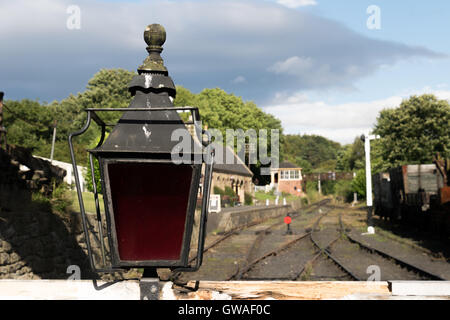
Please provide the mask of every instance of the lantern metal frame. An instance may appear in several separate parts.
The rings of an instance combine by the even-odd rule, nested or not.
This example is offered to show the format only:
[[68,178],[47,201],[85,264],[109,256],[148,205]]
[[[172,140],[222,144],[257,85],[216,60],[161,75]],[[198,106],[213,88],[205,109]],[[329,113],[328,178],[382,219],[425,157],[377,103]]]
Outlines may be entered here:
[[[131,108],[87,108],[83,110],[87,113],[87,119],[83,128],[69,135],[69,146],[78,198],[89,261],[92,271],[96,273],[112,273],[135,267],[160,268],[164,267],[171,268],[173,272],[194,272],[201,268],[206,230],[206,226],[214,157],[214,149],[211,144],[211,134],[200,127],[200,115],[197,107],[171,107]],[[138,112],[159,111],[191,111],[192,121],[184,123],[188,125],[194,125],[196,136],[206,150],[202,152],[202,163],[191,165],[193,169],[186,216],[181,252],[179,260],[135,261],[123,261],[119,258],[115,226],[110,195],[104,195],[109,189],[104,187],[109,181],[108,173],[103,172],[103,166],[100,162],[100,171],[102,183],[102,189],[104,196],[104,207],[111,260],[111,265],[107,267],[102,219],[96,181],[95,180],[93,154],[89,151],[89,158],[97,220],[103,267],[99,268],[95,265],[88,224],[73,145],[73,138],[81,135],[89,129],[92,120],[101,127],[101,138],[95,149],[103,145],[106,133],[106,127],[112,127],[117,124],[107,124],[99,117],[98,112],[134,111]],[[199,186],[202,185],[202,199],[196,258],[196,262],[194,266],[189,265],[189,254],[194,221],[194,214]],[[163,159],[150,156],[142,157],[123,157],[130,152],[116,152],[114,158],[102,159],[108,163],[174,163],[169,159]],[[197,190],[193,190],[193,182],[196,178],[199,182]],[[205,170],[202,183],[200,178],[203,168],[205,163]],[[202,139],[204,134],[207,138],[206,141]],[[117,157],[120,153],[121,157]]]

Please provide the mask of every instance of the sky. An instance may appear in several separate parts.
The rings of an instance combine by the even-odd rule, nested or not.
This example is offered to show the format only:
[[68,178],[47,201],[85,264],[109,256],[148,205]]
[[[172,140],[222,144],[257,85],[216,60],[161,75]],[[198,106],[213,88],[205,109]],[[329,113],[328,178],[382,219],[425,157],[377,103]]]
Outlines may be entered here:
[[372,128],[381,109],[398,107],[401,101],[415,94],[431,93],[442,99],[450,99],[450,43],[448,39],[450,27],[450,1],[442,0],[419,1],[411,0],[229,0],[155,0],[151,1],[101,0],[22,0],[8,1],[0,0],[0,91],[5,91],[5,99],[21,100],[25,98],[47,102],[63,99],[69,95],[84,91],[89,79],[102,68],[122,68],[135,71],[147,55],[142,33],[148,24],[159,23],[166,27],[167,37],[162,56],[174,82],[196,93],[205,88],[219,87],[248,101],[253,101],[266,112],[270,113],[282,121],[285,134],[318,134],[343,144],[348,143]]

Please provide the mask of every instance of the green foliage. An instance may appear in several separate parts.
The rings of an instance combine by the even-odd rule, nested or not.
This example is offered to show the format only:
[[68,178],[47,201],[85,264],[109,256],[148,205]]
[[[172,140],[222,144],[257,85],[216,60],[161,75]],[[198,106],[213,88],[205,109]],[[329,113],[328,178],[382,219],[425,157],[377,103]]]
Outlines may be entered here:
[[34,192],[32,195],[32,203],[33,209],[40,211],[47,212],[51,212],[52,209],[51,200],[50,198],[44,196],[42,193],[38,192]]
[[302,173],[306,174],[311,173],[313,172],[313,168],[311,164],[307,160],[303,159],[300,157],[296,157],[294,161],[295,164],[302,168]]
[[224,190],[218,187],[219,186],[214,186],[213,190],[214,192],[214,194],[222,195],[221,196],[225,194]]
[[72,204],[73,200],[70,193],[70,189],[68,185],[66,183],[62,183],[57,186],[54,183],[54,187],[52,195],[50,202],[52,206],[53,210],[59,213],[67,213]]
[[292,162],[301,167],[306,169],[305,173],[319,170],[327,171],[334,170],[336,166],[336,160],[338,152],[341,148],[340,144],[323,137],[315,135],[285,135],[282,146],[283,152],[287,160]]
[[330,180],[324,180],[326,181],[321,181],[321,191],[323,195],[330,195],[335,194],[335,191],[336,181]]
[[[203,125],[211,129],[217,130],[221,133],[224,145],[227,141],[226,129],[230,129],[234,130],[241,129],[245,132],[249,129],[254,129],[258,136],[258,143],[267,147],[267,156],[272,156],[270,147],[271,135],[271,129],[279,130],[280,136],[280,149],[282,138],[282,128],[280,120],[258,108],[254,102],[244,101],[240,97],[227,93],[223,90],[218,88],[202,90],[199,94],[194,94],[187,89],[177,85],[177,95],[174,101],[174,106],[194,106],[199,108]],[[270,177],[259,175],[261,164],[258,160],[258,164],[250,165],[250,169],[254,174],[256,179],[262,184],[270,183]],[[259,134],[259,130],[266,129],[268,134],[266,142]],[[236,152],[241,151],[234,147]]]
[[361,137],[356,137],[353,143],[345,146],[339,151],[337,155],[336,168],[339,171],[344,171],[346,172],[351,171],[355,171],[364,168],[365,164],[365,155],[364,142],[359,138]]
[[319,198],[320,196],[318,192],[318,183],[315,181],[307,181],[306,184],[305,190],[308,201],[306,202],[311,203],[316,202]]
[[[26,99],[19,101],[13,101],[9,100],[5,101],[4,118],[4,125],[8,131],[8,143],[20,145],[24,147],[30,148],[33,150],[37,150],[41,147],[42,143],[46,143],[51,142],[51,137],[53,130],[51,127],[52,123],[52,114],[50,108],[47,106],[43,106],[37,101],[33,101]],[[49,157],[50,153],[46,156]]]
[[342,199],[347,202],[351,202],[353,200],[352,181],[341,180],[336,182],[334,190],[334,194],[338,197]]
[[244,194],[244,204],[247,205],[253,205],[253,199],[252,195],[246,192]]
[[358,196],[358,198],[365,198],[366,196],[366,174],[365,170],[357,170],[356,177],[352,180],[351,185],[351,190],[352,192],[356,192]]
[[[100,178],[100,174],[99,163],[98,161],[94,156],[93,161],[94,169],[95,181],[97,189],[97,192],[101,194],[102,190]],[[88,155],[87,165],[86,184],[88,191],[93,192],[94,192],[94,187],[92,181],[92,177],[90,165],[89,161],[89,157]]]
[[228,186],[226,186],[224,191],[224,195],[229,197],[231,198],[236,197],[236,194],[232,188]]
[[48,197],[39,192],[34,192],[32,195],[32,204],[35,209],[40,211],[47,212],[55,212],[61,214],[68,213],[73,201],[73,199],[69,191],[69,187],[66,183],[62,183],[58,185],[55,183],[53,183],[53,190],[52,195]]
[[378,150],[379,154],[386,163],[384,166],[394,166],[406,164],[431,163],[434,155],[438,152],[444,157],[450,157],[450,106],[448,102],[444,100],[439,100],[433,95],[423,95],[421,96],[413,96],[401,103],[400,107],[393,109],[386,109],[380,112],[375,128],[374,133],[381,136],[380,146]]
[[223,206],[225,207],[230,206],[234,206],[235,202],[236,200],[237,202],[237,198],[236,194],[231,187],[227,186],[226,185],[225,190],[224,190],[216,186],[213,188],[214,194],[219,194],[221,199],[222,205]]
[[[102,193],[100,169],[98,160],[94,157],[93,156],[93,161],[95,180],[97,191],[100,195]],[[85,166],[87,169],[86,180],[86,184],[88,191],[93,192],[94,192],[94,186],[93,188],[91,169],[90,165],[89,154],[86,154],[86,161]],[[92,141],[88,148],[89,149],[93,149],[98,143],[100,139],[100,137],[99,136],[96,140]],[[105,136],[105,140],[106,140],[109,134],[107,133]]]
[[[49,104],[42,104],[38,102],[25,99],[20,101],[5,100],[6,107],[4,111],[5,125],[8,131],[8,143],[20,145],[32,149],[34,154],[45,157],[50,158],[53,131],[53,126],[55,119],[57,126],[54,159],[67,162],[71,161],[67,140],[69,134],[78,130],[84,126],[86,119],[86,114],[82,109],[89,108],[108,108],[127,107],[132,98],[128,90],[128,85],[135,73],[122,69],[102,69],[88,82],[87,90],[75,96],[71,95],[60,102],[56,101]],[[83,163],[86,156],[86,145],[88,145],[100,135],[100,130],[94,125],[84,134],[74,139],[74,149],[76,158],[79,163]],[[108,123],[116,121],[121,113],[111,112],[102,114],[102,119]]]

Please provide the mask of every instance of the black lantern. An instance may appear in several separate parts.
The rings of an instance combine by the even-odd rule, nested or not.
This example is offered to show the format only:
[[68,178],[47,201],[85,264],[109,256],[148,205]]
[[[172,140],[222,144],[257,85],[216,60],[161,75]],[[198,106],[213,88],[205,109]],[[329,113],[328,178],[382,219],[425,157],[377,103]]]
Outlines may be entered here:
[[[160,56],[166,35],[164,28],[156,23],[146,28],[144,35],[149,55],[129,85],[129,90],[134,97],[128,108],[108,108],[84,109],[87,113],[87,122],[81,130],[68,136],[85,236],[91,266],[94,272],[109,272],[136,267],[152,270],[156,268],[171,268],[177,271],[196,271],[201,266],[207,212],[212,171],[213,150],[207,147],[209,143],[202,138],[207,133],[201,129],[198,109],[193,107],[174,107],[173,102],[176,92],[176,88],[166,69]],[[90,163],[103,261],[103,267],[99,268],[95,265],[90,241],[88,221],[87,221],[72,142],[73,137],[80,135],[89,128],[92,119],[101,127],[102,133],[100,141],[96,148],[89,150]],[[200,218],[196,265],[192,267],[188,265],[191,238],[194,224],[194,217],[200,184],[204,187]],[[102,215],[100,211],[93,162],[94,157],[99,161],[101,184],[105,208],[106,236],[109,246],[110,264],[105,257],[105,246],[103,239]],[[102,112],[123,111],[123,115],[115,125],[106,124],[101,117]],[[185,145],[191,146],[189,150],[183,149],[183,161],[174,161],[174,155],[179,159],[179,140],[173,136],[186,138]],[[186,123],[181,120],[178,111],[190,112],[192,122]],[[114,127],[105,141],[106,126]],[[192,135],[186,125],[192,125],[195,129]]]

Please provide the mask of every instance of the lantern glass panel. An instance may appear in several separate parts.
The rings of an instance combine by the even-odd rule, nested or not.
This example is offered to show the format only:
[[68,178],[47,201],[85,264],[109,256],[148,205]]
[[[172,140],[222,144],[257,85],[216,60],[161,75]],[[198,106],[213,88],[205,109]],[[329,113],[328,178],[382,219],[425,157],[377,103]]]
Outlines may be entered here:
[[117,240],[119,259],[123,261],[164,260],[180,260],[185,230],[186,218],[193,172],[192,165],[178,165],[163,163],[133,163],[115,162],[107,164],[108,173]]

